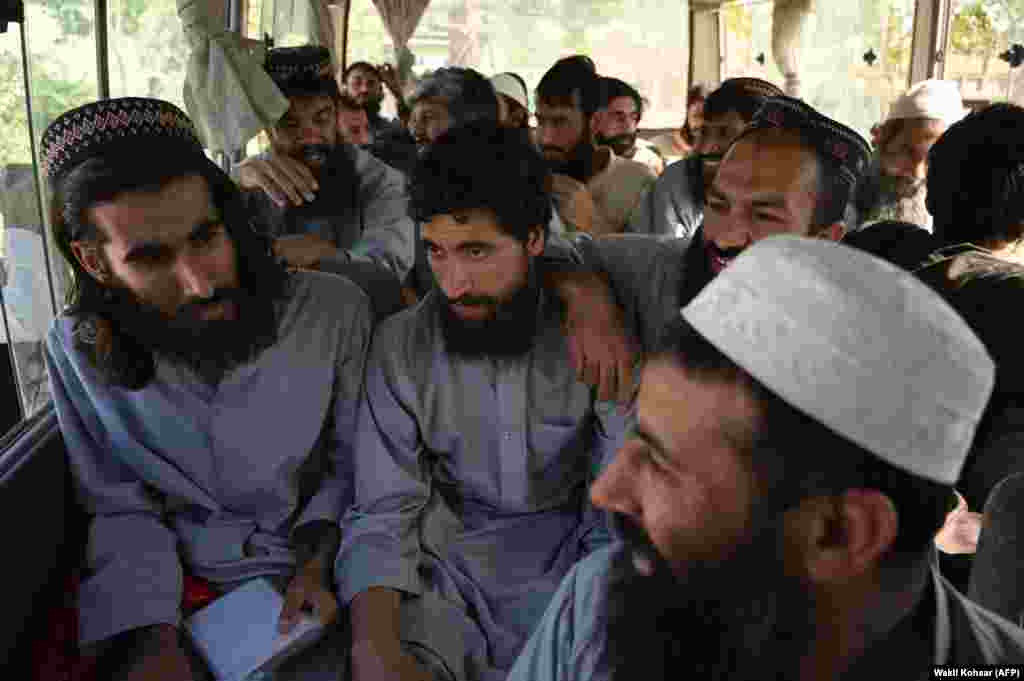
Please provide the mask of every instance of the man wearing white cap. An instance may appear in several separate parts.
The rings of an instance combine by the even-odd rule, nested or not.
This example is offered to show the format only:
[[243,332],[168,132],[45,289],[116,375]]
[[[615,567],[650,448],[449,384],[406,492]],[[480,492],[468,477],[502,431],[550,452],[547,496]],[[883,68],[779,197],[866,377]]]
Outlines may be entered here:
[[525,130],[529,128],[529,105],[527,89],[524,81],[516,73],[506,72],[491,77],[490,81],[498,95],[499,105],[499,123],[505,127]]
[[886,120],[877,131],[875,162],[859,192],[857,203],[861,225],[888,219],[909,222],[931,230],[932,220],[925,206],[926,191],[925,182],[928,165],[928,151],[949,127],[967,114],[956,82],[930,79],[916,84],[894,102]]
[[1024,631],[962,597],[935,569],[932,542],[955,498],[952,489],[994,384],[994,366],[983,345],[951,307],[910,274],[858,250],[821,240],[779,235],[752,246],[682,311],[660,354],[645,368],[638,403],[638,429],[590,490],[593,503],[611,513],[622,541],[583,560],[567,577],[509,677],[510,681],[689,678],[712,679],[929,679],[932,666],[1024,662]]

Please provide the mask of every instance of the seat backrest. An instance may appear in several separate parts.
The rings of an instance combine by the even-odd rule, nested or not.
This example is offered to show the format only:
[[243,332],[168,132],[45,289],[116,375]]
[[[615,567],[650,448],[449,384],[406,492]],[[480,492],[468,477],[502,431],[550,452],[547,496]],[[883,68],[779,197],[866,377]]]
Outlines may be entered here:
[[0,611],[0,659],[8,663],[25,658],[31,649],[31,639],[56,596],[65,575],[81,554],[84,525],[82,512],[73,500],[66,453],[52,405],[48,405],[0,447],[0,518],[4,519],[4,555],[2,577],[4,592],[4,606]]
[[1024,580],[1021,576],[1024,565],[1024,543],[1021,530],[1024,525],[1024,474],[1014,474],[1005,478],[994,487],[985,505],[983,525],[969,580],[968,595],[972,600],[1014,622],[1020,624],[1024,610]]

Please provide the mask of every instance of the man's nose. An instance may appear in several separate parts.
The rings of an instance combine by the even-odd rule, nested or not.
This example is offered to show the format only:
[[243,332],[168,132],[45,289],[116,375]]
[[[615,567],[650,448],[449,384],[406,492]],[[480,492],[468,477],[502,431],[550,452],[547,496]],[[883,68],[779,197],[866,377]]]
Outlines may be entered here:
[[196,257],[186,254],[179,258],[177,269],[179,283],[186,298],[208,299],[213,296],[215,288],[211,274],[201,261]]

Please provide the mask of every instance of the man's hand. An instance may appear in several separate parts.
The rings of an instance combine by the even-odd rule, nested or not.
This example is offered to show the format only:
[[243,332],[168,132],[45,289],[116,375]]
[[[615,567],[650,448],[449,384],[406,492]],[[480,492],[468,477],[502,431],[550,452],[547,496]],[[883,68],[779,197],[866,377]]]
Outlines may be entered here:
[[193,681],[193,677],[190,662],[179,642],[177,630],[169,625],[156,625],[146,633],[143,646],[148,650],[124,677],[125,681]]
[[336,620],[339,612],[337,599],[325,582],[329,579],[330,572],[329,559],[323,556],[316,556],[300,568],[287,587],[284,598],[284,603],[279,621],[279,631],[283,634],[289,634],[298,623],[303,609],[310,609],[323,625],[328,626]]
[[392,64],[381,64],[378,68],[382,83],[384,84],[395,98],[400,101],[403,100],[402,89],[398,72]]
[[315,200],[315,192],[319,190],[318,182],[306,165],[295,159],[272,152],[267,158],[251,158],[239,164],[239,184],[244,188],[252,189],[257,188],[262,189],[279,207],[285,207],[289,202],[296,206]]
[[289,266],[301,268],[315,268],[321,260],[335,254],[337,250],[330,242],[315,234],[301,234],[279,237],[274,241],[273,250],[276,256],[285,260]]
[[552,276],[555,287],[566,306],[566,324],[571,360],[580,380],[598,389],[598,399],[604,401],[616,400],[624,405],[630,403],[634,396],[634,369],[637,352],[635,342],[627,331],[623,315],[607,282],[598,275],[590,273],[559,273]]
[[983,522],[983,514],[969,511],[965,500],[957,491],[958,504],[956,508],[948,514],[944,525],[937,534],[935,538],[935,544],[940,551],[947,554],[972,554],[976,552]]
[[401,644],[396,640],[389,642],[369,640],[364,640],[354,643],[351,654],[353,681],[435,681],[432,675],[413,657],[401,649]]

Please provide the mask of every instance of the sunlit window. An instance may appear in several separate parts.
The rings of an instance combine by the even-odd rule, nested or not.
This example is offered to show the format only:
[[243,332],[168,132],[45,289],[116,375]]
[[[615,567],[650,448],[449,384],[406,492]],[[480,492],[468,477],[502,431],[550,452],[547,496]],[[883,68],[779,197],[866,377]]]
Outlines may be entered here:
[[[824,113],[857,129],[867,137],[872,126],[884,118],[892,101],[908,88],[915,0],[874,0],[870,2],[818,2],[808,23],[800,56],[800,96]],[[772,2],[726,4],[720,12],[721,44],[723,59],[722,77],[753,76],[772,81],[782,87],[784,83],[772,51]]]
[[[631,3],[626,0],[575,0],[560,3],[547,0],[432,0],[408,46],[416,57],[414,72],[418,77],[445,65],[470,66],[489,76],[502,71],[514,71],[524,78],[531,92],[547,69],[560,57],[582,52],[592,57],[602,75],[618,77],[634,85],[650,104],[641,123],[643,127],[678,127],[685,113],[688,37],[687,4],[676,0],[651,0]],[[395,62],[392,45],[370,0],[355,0],[350,21],[349,61],[358,60]]]
[[107,6],[110,96],[136,96],[160,98],[184,108],[182,90],[190,51],[176,9],[175,0],[109,0]]
[[1024,43],[1024,2],[1003,0],[953,0],[946,55],[944,62],[944,77],[960,84],[962,96],[967,100],[1012,101],[1019,104],[1024,103],[1024,65],[1011,69],[1009,63],[1000,56],[1016,44]]

